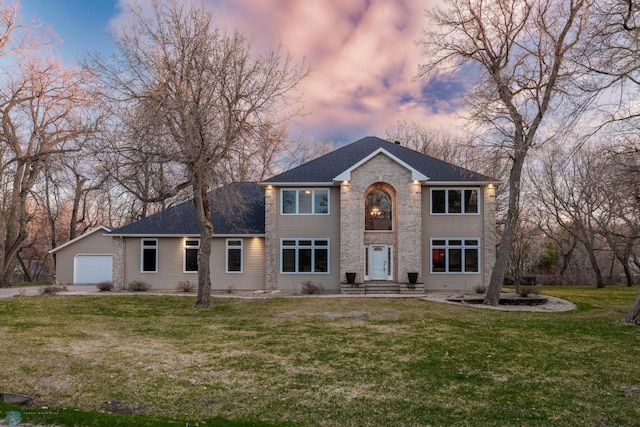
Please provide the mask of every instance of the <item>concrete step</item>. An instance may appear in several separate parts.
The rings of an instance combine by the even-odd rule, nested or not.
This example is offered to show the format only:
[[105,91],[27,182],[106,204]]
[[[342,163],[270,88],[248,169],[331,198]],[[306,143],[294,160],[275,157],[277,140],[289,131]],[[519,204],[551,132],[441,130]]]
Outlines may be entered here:
[[380,283],[365,283],[364,285],[366,294],[400,294],[400,288],[399,284],[395,283],[390,283],[386,284]]
[[368,282],[357,284],[341,284],[341,294],[352,295],[380,294],[387,295],[395,294],[412,295],[420,295],[424,294],[424,283],[412,284],[381,281],[379,282]]

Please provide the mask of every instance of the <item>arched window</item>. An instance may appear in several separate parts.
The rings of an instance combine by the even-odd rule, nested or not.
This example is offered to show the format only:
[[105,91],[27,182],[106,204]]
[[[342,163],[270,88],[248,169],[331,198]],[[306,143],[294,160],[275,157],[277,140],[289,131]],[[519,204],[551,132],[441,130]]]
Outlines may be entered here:
[[390,196],[385,191],[375,189],[368,193],[365,199],[365,230],[392,230],[392,201]]

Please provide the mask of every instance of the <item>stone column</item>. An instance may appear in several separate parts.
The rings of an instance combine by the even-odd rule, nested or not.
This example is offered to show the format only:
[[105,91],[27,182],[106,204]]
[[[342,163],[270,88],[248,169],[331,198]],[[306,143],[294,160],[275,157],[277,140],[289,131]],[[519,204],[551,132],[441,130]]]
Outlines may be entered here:
[[125,254],[125,239],[122,237],[112,237],[112,283],[114,287],[114,290],[120,290],[124,289]]
[[421,195],[421,186],[419,182],[405,181],[405,184],[397,186],[398,207],[397,211],[398,219],[398,262],[397,281],[401,283],[409,282],[407,273],[412,272],[418,272],[418,280],[422,281],[422,246]]
[[363,274],[364,270],[363,252],[364,208],[362,198],[364,189],[352,181],[353,182],[342,182],[340,191],[340,282],[345,281],[347,272],[357,272],[356,281],[358,284],[364,280]]
[[277,216],[279,215],[276,195],[277,189],[270,185],[265,188],[265,241],[264,252],[265,260],[265,280],[264,287],[268,290],[273,290],[277,289],[277,255],[278,251],[277,224]]

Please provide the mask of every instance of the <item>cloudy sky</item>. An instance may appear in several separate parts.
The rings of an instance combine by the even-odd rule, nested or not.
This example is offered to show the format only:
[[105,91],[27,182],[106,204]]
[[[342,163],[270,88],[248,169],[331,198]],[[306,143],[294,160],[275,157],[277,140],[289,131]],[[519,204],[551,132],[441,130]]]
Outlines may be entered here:
[[[236,28],[255,39],[256,43],[274,47],[280,45],[298,59],[305,58],[313,73],[301,84],[305,116],[298,119],[292,130],[309,138],[324,139],[344,143],[377,133],[399,121],[418,122],[427,127],[452,129],[456,126],[455,111],[459,108],[464,79],[437,79],[417,81],[415,77],[424,54],[416,43],[421,37],[426,24],[425,11],[438,0],[196,0],[213,11],[219,26],[231,30]],[[123,21],[123,0],[21,0],[23,18],[28,21],[35,18],[52,27],[63,43],[57,48],[66,63],[74,64],[88,51],[105,51],[109,49],[107,30]]]

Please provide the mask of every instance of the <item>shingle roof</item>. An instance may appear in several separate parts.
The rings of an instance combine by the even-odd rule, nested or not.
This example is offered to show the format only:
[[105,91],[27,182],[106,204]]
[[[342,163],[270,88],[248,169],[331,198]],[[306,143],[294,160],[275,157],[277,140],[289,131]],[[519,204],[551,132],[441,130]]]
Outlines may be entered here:
[[429,178],[429,182],[486,182],[495,180],[481,174],[462,168],[391,142],[375,137],[369,136],[347,145],[290,170],[263,181],[267,183],[332,183],[334,178],[374,152],[380,149],[384,150]]
[[[211,192],[209,196],[212,208],[212,221],[215,235],[223,235],[264,234],[265,228],[264,189],[255,183],[235,183],[217,189]],[[110,232],[109,235],[168,235],[195,236],[200,234],[194,201],[190,200]]]

